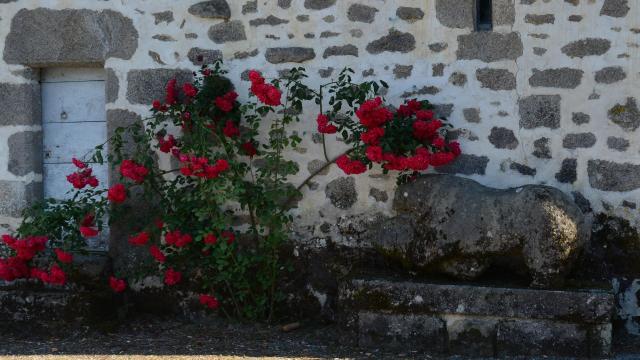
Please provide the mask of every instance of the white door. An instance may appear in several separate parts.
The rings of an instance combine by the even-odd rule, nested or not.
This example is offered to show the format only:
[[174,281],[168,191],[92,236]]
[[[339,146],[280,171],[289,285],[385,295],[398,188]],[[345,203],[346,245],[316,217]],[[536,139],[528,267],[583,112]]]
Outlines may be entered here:
[[[72,185],[66,181],[66,176],[76,170],[72,162],[72,158],[82,159],[89,154],[95,146],[104,143],[107,137],[105,101],[105,80],[104,70],[99,68],[48,68],[41,71],[41,84],[43,139],[43,176],[44,194],[46,198],[67,199],[72,196]],[[106,188],[108,184],[108,165],[91,164],[94,174],[100,182],[99,188]],[[101,248],[106,246],[106,230],[104,235],[90,241],[90,248]]]

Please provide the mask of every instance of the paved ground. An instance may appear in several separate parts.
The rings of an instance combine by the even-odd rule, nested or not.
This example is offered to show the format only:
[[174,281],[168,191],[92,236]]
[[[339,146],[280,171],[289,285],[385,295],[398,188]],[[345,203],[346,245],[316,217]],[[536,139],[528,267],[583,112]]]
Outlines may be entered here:
[[[337,327],[332,325],[304,324],[299,329],[289,332],[283,332],[280,326],[233,323],[217,319],[194,321],[141,318],[102,330],[76,325],[69,327],[58,325],[42,328],[26,328],[22,324],[0,323],[0,359],[92,360],[113,359],[167,360],[188,359],[215,359],[226,360],[249,359],[442,359],[408,351],[403,353],[386,353],[359,350],[343,340],[348,337]],[[639,360],[640,355],[617,355],[614,359]]]

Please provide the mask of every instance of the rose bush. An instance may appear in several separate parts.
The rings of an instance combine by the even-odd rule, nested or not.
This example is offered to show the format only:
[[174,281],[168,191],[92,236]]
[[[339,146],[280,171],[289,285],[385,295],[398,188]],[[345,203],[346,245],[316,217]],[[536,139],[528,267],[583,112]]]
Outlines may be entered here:
[[[66,178],[73,188],[69,200],[48,199],[28,210],[15,236],[2,236],[8,255],[0,260],[0,280],[35,279],[52,285],[64,285],[75,254],[85,252],[87,240],[100,235],[108,220],[126,219],[132,204],[145,203],[145,216],[156,220],[131,225],[128,240],[130,247],[146,249],[151,266],[139,265],[159,274],[165,286],[196,290],[204,308],[219,310],[229,316],[254,319],[271,318],[276,304],[285,298],[277,283],[289,266],[279,255],[287,240],[292,217],[287,211],[289,202],[300,194],[299,190],[309,179],[296,189],[287,179],[298,172],[298,165],[285,155],[302,141],[296,132],[290,130],[291,124],[300,120],[304,102],[312,100],[320,107],[316,128],[323,135],[339,134],[352,149],[330,161],[324,146],[327,166],[334,162],[347,174],[360,174],[380,163],[386,171],[399,171],[401,180],[420,171],[452,161],[460,152],[457,143],[445,141],[447,125],[436,118],[428,101],[409,100],[397,109],[386,107],[378,92],[385,82],[352,83],[349,69],[344,70],[336,81],[313,89],[303,84],[306,76],[302,68],[292,69],[284,78],[268,81],[257,71],[249,71],[250,95],[258,100],[241,103],[220,62],[194,73],[194,82],[179,84],[174,80],[168,81],[165,98],[153,101],[152,116],[144,122],[117,129],[109,142],[109,153],[104,157],[105,144],[99,145],[84,161],[73,159],[77,170]],[[118,176],[108,189],[102,189],[89,164],[107,161]],[[143,270],[139,275],[113,273],[106,282],[115,293],[123,293],[132,282],[151,274]],[[164,158],[174,165],[167,169],[159,165]]]

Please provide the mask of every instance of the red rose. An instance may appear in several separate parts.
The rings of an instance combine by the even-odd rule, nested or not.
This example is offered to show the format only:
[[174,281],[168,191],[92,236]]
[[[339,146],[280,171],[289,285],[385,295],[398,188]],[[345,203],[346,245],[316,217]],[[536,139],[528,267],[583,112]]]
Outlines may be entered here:
[[227,120],[223,129],[223,134],[227,137],[231,138],[239,135],[240,133],[239,129],[237,128],[232,120]]
[[162,106],[161,102],[160,101],[156,99],[157,100],[153,100],[152,105],[153,109],[158,110],[160,110]]
[[216,309],[220,306],[219,302],[216,297],[208,295],[203,294],[199,296],[199,300],[201,304],[211,309]]
[[159,146],[159,150],[164,153],[169,153],[172,149],[174,147],[178,144],[177,143],[173,135],[168,135],[166,141],[164,137],[159,137],[157,138]]
[[328,116],[323,114],[319,114],[317,117],[317,128],[319,133],[326,134],[333,134],[337,132],[337,128],[334,124],[329,124],[329,120]]
[[73,255],[60,249],[56,248],[54,251],[59,261],[63,263],[71,263],[73,260]]
[[133,245],[139,246],[146,245],[148,242],[150,238],[149,234],[145,232],[141,232],[129,238],[129,243]]
[[214,245],[217,243],[217,237],[213,234],[210,233],[204,236],[203,240],[205,244]]
[[108,190],[108,197],[107,195],[108,200],[114,203],[121,203],[125,201],[127,197],[126,189],[124,185],[119,183],[114,185]]
[[177,284],[181,281],[182,275],[180,272],[176,271],[172,268],[169,268],[165,273],[164,279],[164,283],[167,285],[172,286]]
[[382,125],[389,120],[393,119],[393,114],[387,109],[382,106],[382,100],[379,96],[374,99],[368,100],[364,102],[356,112],[356,116],[359,118],[362,125],[368,128],[378,127]]
[[97,236],[99,233],[99,231],[95,228],[93,227],[81,226],[80,229],[82,236],[89,238]]
[[257,154],[257,150],[254,145],[253,142],[249,141],[242,144],[241,147],[243,151],[247,156],[252,157],[256,155]]
[[198,91],[199,90],[190,83],[186,83],[184,84],[183,85],[183,90],[184,94],[188,97],[194,97],[197,95]]
[[125,280],[116,278],[117,277],[111,276],[109,280],[109,284],[113,291],[117,293],[119,293],[123,292],[126,288],[127,284],[126,284]]
[[366,155],[369,160],[373,162],[379,163],[383,161],[383,149],[379,146],[369,146],[366,150]]
[[354,160],[350,159],[347,155],[342,155],[336,159],[336,163],[339,168],[347,175],[364,173],[366,170],[366,165],[358,160]]
[[226,113],[232,111],[235,104],[235,100],[237,99],[238,95],[235,91],[231,91],[226,94],[222,96],[217,97],[214,101],[215,105],[222,111]]
[[132,160],[127,159],[123,160],[120,166],[120,172],[123,177],[131,179],[137,183],[141,183],[149,172],[147,168],[142,165],[138,164]]
[[177,81],[174,77],[174,79],[169,80],[166,87],[166,102],[168,105],[172,105],[177,103],[177,92],[176,85]]
[[380,141],[381,140],[379,139],[383,137],[385,132],[383,128],[379,127],[375,127],[377,128],[372,128],[365,132],[360,135],[360,137],[361,141],[368,145],[379,145]]
[[230,231],[223,231],[221,234],[221,236],[227,239],[227,244],[231,245],[235,240],[235,238],[236,238],[234,233]]
[[87,167],[87,164],[79,160],[74,157],[73,159],[72,157],[72,163],[79,169],[83,169]]
[[54,264],[51,268],[49,273],[46,279],[47,280],[46,282],[53,285],[64,285],[66,282],[66,276],[62,269],[56,264]]
[[153,245],[149,247],[149,251],[151,255],[154,259],[160,263],[164,263],[166,260],[166,255],[162,252],[158,246],[154,245]]

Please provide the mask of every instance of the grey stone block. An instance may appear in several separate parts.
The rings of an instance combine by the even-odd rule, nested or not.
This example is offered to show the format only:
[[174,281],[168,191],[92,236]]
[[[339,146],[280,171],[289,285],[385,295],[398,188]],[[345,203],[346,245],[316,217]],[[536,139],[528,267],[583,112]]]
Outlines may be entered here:
[[366,48],[367,52],[376,55],[385,52],[398,52],[405,53],[413,51],[415,48],[416,41],[414,36],[409,32],[404,33],[394,29],[390,29],[388,34],[380,38],[369,43]]
[[190,49],[187,56],[192,63],[196,65],[200,66],[204,64],[214,64],[218,60],[222,60],[223,56],[222,52],[219,50],[213,50],[203,49],[196,47]]
[[127,60],[132,57],[138,46],[138,33],[133,24],[132,20],[115,11],[110,10],[96,11],[84,9],[75,9],[55,10],[44,8],[39,8],[32,10],[22,9],[12,18],[10,31],[5,41],[4,60],[9,64],[42,65],[79,65],[91,63],[103,63],[105,59],[113,57]]
[[399,18],[408,22],[414,22],[423,19],[425,14],[421,9],[416,7],[412,7],[400,6],[396,11],[396,15]]
[[523,55],[523,45],[519,34],[515,32],[509,33],[487,32],[472,32],[472,33],[458,36],[458,48],[456,55],[459,60],[480,60],[488,63],[503,60],[514,60]]
[[384,344],[385,349],[426,351],[430,353],[444,353],[446,350],[446,329],[445,322],[438,317],[427,315],[411,315],[383,314],[368,312],[360,312],[358,315],[358,342],[359,346],[367,348],[377,348]]
[[519,142],[515,135],[513,131],[509,129],[501,127],[493,127],[490,134],[488,138],[491,144],[493,144],[496,148],[501,149],[513,149],[518,148]]
[[619,103],[612,107],[608,112],[608,116],[611,121],[622,128],[623,130],[631,132],[636,130],[640,125],[640,109],[639,109],[635,98],[630,97],[626,99],[626,103],[624,104]]
[[116,101],[118,96],[119,86],[119,80],[113,69],[106,68],[105,91],[105,99],[107,103],[112,103]]
[[331,46],[325,49],[323,56],[324,59],[334,56],[351,56],[358,57],[359,53],[358,49],[355,45],[351,44],[340,46]]
[[347,12],[347,17],[350,21],[354,22],[373,23],[375,19],[376,14],[379,10],[377,8],[361,4],[352,4],[349,8]]
[[589,160],[587,169],[589,178],[590,185],[595,189],[606,191],[616,191],[620,192],[631,191],[640,188],[640,165],[628,163],[619,163],[603,160]]
[[273,64],[288,63],[301,63],[310,60],[314,59],[316,55],[314,49],[310,48],[298,47],[282,47],[278,48],[268,48],[265,53],[265,58],[268,62]]
[[589,56],[597,56],[605,54],[611,48],[611,44],[610,40],[599,38],[588,38],[576,41],[575,41],[568,44],[561,48],[561,51],[568,56],[572,58],[578,57],[581,58]]
[[193,75],[190,70],[178,69],[147,69],[145,70],[132,70],[127,75],[127,81],[128,85],[127,92],[127,99],[134,104],[142,104],[149,105],[156,99],[164,101],[166,85],[169,80],[176,78],[179,86],[186,82],[191,82]]
[[474,24],[475,2],[470,0],[436,0],[436,17],[441,24],[450,28],[473,28]]
[[489,161],[489,158],[485,156],[479,156],[471,154],[461,154],[454,162],[448,165],[437,167],[436,170],[441,173],[450,174],[459,174],[470,175],[475,174],[484,175],[487,166]]
[[520,128],[533,129],[539,127],[547,127],[552,129],[556,129],[560,127],[560,107],[561,99],[560,95],[534,95],[519,99]]
[[231,13],[230,8],[226,0],[212,0],[210,1],[204,1],[194,4],[189,7],[188,12],[193,15],[203,18],[213,18],[228,19],[231,17]]
[[37,125],[41,123],[41,108],[40,85],[36,83],[24,84],[16,84],[0,83],[0,126],[15,125]]
[[24,131],[12,135],[8,138],[9,154],[8,170],[13,174],[19,176],[23,176],[31,173],[42,174],[42,145],[42,131]]
[[578,69],[564,68],[552,69],[547,69],[543,70],[533,69],[533,74],[529,79],[529,84],[533,87],[548,87],[553,88],[574,89],[580,85],[584,71]]
[[612,84],[623,80],[626,78],[626,74],[623,68],[619,66],[613,66],[609,67],[606,67],[600,70],[595,73],[595,79],[597,83]]
[[305,0],[304,2],[304,6],[306,9],[315,10],[322,10],[330,7],[336,4],[336,0]]
[[232,21],[226,22],[221,23],[211,26],[208,32],[208,37],[213,41],[218,44],[229,42],[243,41],[247,39],[245,31],[244,24],[239,20]]
[[608,16],[617,18],[621,18],[626,16],[629,12],[630,8],[628,4],[628,0],[605,0],[600,12],[600,15]]
[[476,78],[481,84],[482,88],[488,88],[492,90],[514,90],[516,87],[516,79],[514,74],[507,70],[503,69],[482,68],[476,70]]
[[41,182],[35,182],[27,183],[20,181],[12,181],[0,180],[0,216],[15,217],[21,217],[22,211],[35,202],[43,199],[43,188]]
[[349,209],[355,204],[358,198],[358,194],[355,185],[355,179],[352,177],[342,177],[331,181],[326,186],[325,192],[326,196],[334,206],[340,209]]

